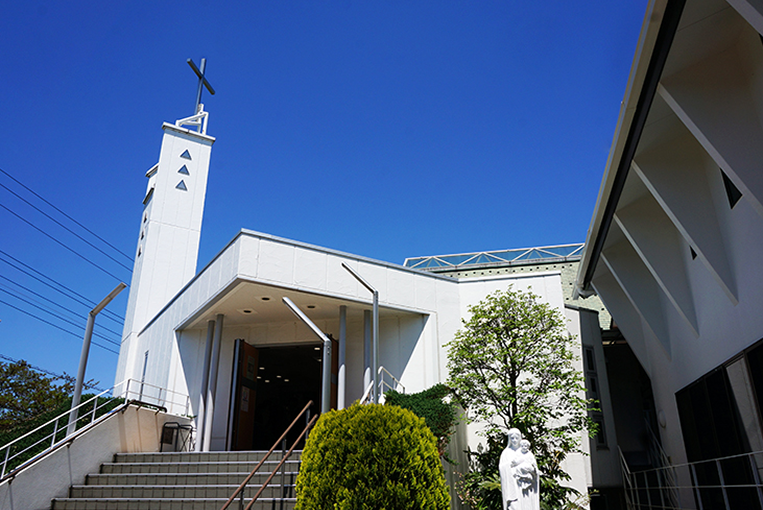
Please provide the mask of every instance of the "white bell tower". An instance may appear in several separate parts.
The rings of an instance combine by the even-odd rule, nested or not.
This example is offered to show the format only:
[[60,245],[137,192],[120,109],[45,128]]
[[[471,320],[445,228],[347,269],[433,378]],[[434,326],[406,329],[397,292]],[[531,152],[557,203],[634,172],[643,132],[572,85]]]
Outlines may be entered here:
[[143,201],[143,209],[115,382],[116,385],[128,378],[140,380],[142,376],[145,346],[141,349],[137,340],[138,335],[148,322],[195,276],[211,151],[215,138],[206,134],[208,115],[200,101],[202,83],[214,94],[213,90],[204,77],[205,59],[201,61],[200,72],[189,58],[189,64],[199,76],[199,90],[195,115],[179,120],[174,124],[162,123],[163,136],[158,163],[147,172],[148,184]]

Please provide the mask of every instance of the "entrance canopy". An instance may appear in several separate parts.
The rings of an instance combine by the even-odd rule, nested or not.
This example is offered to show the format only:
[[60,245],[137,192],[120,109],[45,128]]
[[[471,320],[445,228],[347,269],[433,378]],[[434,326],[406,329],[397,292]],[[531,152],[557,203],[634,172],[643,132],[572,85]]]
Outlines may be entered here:
[[[295,322],[294,315],[282,301],[283,296],[289,298],[314,322],[338,320],[340,306],[347,306],[347,320],[362,320],[363,310],[370,310],[370,300],[350,299],[343,297],[333,296],[276,286],[243,279],[237,279],[196,313],[178,326],[180,330],[204,328],[209,320],[214,320],[218,314],[224,314],[226,326],[257,325],[272,323]],[[402,315],[420,315],[419,311],[392,308],[388,306],[381,306],[379,319],[383,320]]]

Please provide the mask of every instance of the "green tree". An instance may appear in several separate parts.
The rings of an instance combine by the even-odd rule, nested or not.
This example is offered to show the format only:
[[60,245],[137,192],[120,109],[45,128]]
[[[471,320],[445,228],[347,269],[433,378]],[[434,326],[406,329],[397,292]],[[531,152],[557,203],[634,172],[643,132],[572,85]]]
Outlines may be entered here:
[[11,363],[0,362],[0,429],[5,430],[19,426],[50,410],[61,406],[68,402],[74,387],[74,381],[66,376],[54,377],[45,375],[35,370],[24,360]]
[[472,452],[472,473],[467,476],[461,488],[464,495],[473,501],[483,501],[483,508],[493,508],[495,504],[494,484],[499,454],[506,445],[506,434],[510,428],[517,427],[530,442],[537,459],[541,477],[541,500],[544,507],[560,508],[577,492],[560,484],[570,476],[561,467],[561,463],[570,452],[579,452],[580,433],[587,429],[590,435],[595,432],[595,425],[587,415],[595,402],[584,398],[583,376],[573,365],[576,358],[571,348],[573,339],[567,330],[563,315],[530,292],[517,291],[510,288],[490,295],[469,309],[471,316],[448,345],[449,384],[472,422],[477,421],[485,424],[483,435],[488,439],[486,451]]

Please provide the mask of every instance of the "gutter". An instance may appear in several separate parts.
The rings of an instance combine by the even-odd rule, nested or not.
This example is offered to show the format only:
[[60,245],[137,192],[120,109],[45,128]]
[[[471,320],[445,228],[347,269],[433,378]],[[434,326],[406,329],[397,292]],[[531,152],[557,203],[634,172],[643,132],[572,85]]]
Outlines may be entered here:
[[679,24],[686,0],[651,0],[647,9],[620,115],[593,217],[588,231],[585,248],[577,276],[573,298],[581,296],[587,297],[593,293],[590,285],[630,169],[631,163],[637,148],[674,38]]

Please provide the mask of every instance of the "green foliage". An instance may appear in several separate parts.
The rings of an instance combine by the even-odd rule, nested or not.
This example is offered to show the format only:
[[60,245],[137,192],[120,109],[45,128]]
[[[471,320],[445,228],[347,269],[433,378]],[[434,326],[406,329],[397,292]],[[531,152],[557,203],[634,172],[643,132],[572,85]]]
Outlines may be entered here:
[[470,505],[473,510],[502,510],[500,477],[499,472],[499,465],[500,455],[506,443],[506,435],[489,435],[487,439],[487,449],[479,448],[476,452],[468,451],[470,469],[457,484],[456,488],[459,495],[463,501]]
[[71,394],[74,388],[73,381],[60,377],[50,377],[33,370],[25,360],[12,363],[0,362],[0,430],[6,430],[19,425],[63,404]]
[[[5,445],[45,424],[69,410],[71,406],[71,394],[74,388],[74,379],[68,376],[50,377],[35,370],[25,361],[21,360],[13,363],[0,362],[0,447]],[[65,437],[68,415],[12,445],[8,456],[9,461],[6,467],[6,473],[49,447],[53,443],[59,441]],[[93,403],[88,403],[80,408],[77,429],[89,424],[92,418]],[[99,397],[99,407],[96,411],[96,417],[103,415],[121,403],[123,399],[117,399],[106,403],[108,399]],[[82,395],[81,401],[86,402],[94,395]],[[2,449],[0,461],[4,460],[6,451]]]
[[[6,473],[50,447],[52,443],[57,442],[65,438],[68,421],[68,414],[15,443],[11,447]],[[71,407],[71,397],[67,397],[59,406],[28,420],[7,428],[0,429],[0,446],[4,446],[14,440],[23,436],[68,411]],[[111,399],[99,396],[95,418],[102,416],[123,403],[124,399]],[[82,405],[79,409],[76,430],[90,424],[93,418],[93,403],[89,402]],[[88,394],[82,394],[82,403],[92,399],[94,395]],[[5,448],[0,453],[0,462],[5,456]],[[23,450],[32,447],[27,451]],[[55,441],[53,436],[55,431]]]
[[346,409],[323,414],[310,434],[302,455],[302,463],[297,480],[297,510],[365,510],[402,509],[449,510],[449,498],[434,436],[421,418],[409,411],[396,406],[356,404]]
[[[566,328],[563,315],[528,292],[509,290],[496,292],[469,309],[471,316],[448,345],[449,384],[467,413],[468,420],[487,423],[484,433],[489,440],[486,452],[469,452],[473,464],[472,475],[465,478],[461,485],[469,497],[490,499],[483,485],[497,473],[498,458],[506,444],[505,437],[510,428],[517,427],[529,442],[539,463],[541,502],[553,508],[561,508],[574,490],[560,485],[570,476],[561,469],[561,463],[570,452],[579,452],[579,436],[584,429],[595,434],[595,426],[586,413],[596,402],[584,398],[583,375],[574,368],[575,357],[571,348],[572,340]],[[489,505],[476,508],[494,508]]]
[[438,441],[438,450],[441,457],[443,457],[451,436],[456,420],[456,410],[453,404],[444,400],[450,393],[449,388],[443,384],[437,384],[433,387],[418,393],[406,394],[391,390],[385,393],[385,404],[398,406],[410,410],[424,420]]

